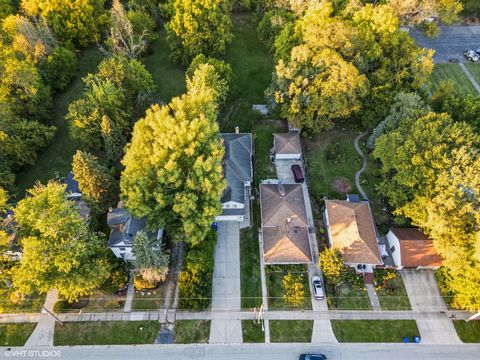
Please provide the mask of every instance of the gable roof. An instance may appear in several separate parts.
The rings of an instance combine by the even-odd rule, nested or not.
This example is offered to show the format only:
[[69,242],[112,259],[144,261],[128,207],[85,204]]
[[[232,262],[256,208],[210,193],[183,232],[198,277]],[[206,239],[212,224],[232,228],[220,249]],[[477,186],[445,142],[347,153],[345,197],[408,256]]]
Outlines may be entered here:
[[223,139],[223,144],[225,149],[225,153],[223,161],[223,166],[225,177],[227,181],[227,187],[222,197],[221,202],[223,203],[233,201],[240,203],[245,203],[245,194],[244,192],[245,182],[249,181],[249,182],[253,181],[252,158],[252,135],[249,133],[240,134],[230,133],[223,133],[221,135]]
[[284,225],[280,225],[276,227],[269,227],[263,228],[263,247],[265,263],[283,263],[287,262],[300,263],[312,262],[312,259],[308,234],[308,229],[304,227],[295,227]]
[[260,184],[261,211],[262,227],[269,227],[283,225],[288,221],[290,226],[297,227],[307,227],[308,223],[302,187],[302,184]]
[[328,219],[328,224],[332,242],[332,246],[339,249],[342,253],[344,262],[355,264],[370,264],[381,265],[382,263],[377,243],[376,234],[368,202],[353,203],[348,201],[340,200],[326,200],[326,208]]
[[274,139],[274,149],[276,154],[301,154],[302,152],[301,144],[299,134],[296,132],[291,132],[287,133],[273,133]]
[[107,215],[107,223],[111,230],[108,243],[108,246],[115,246],[123,241],[127,241],[128,243],[132,244],[137,232],[146,228],[146,218],[139,219],[132,216],[125,208],[120,207],[110,210]]
[[430,266],[429,267],[441,266],[443,262],[443,258],[437,254],[431,239],[417,228],[394,228],[390,231],[398,238],[400,246],[400,252],[401,266],[406,267]]
[[77,181],[75,180],[74,175],[72,171],[70,171],[67,176],[65,182],[67,186],[66,187],[66,193],[69,194],[80,194],[79,185]]

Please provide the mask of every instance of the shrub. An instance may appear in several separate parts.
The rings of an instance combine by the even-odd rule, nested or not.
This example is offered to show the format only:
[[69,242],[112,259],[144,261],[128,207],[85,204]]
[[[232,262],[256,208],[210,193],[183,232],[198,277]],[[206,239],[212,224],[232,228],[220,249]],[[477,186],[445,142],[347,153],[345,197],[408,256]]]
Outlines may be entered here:
[[207,308],[210,302],[212,285],[212,278],[214,266],[214,252],[216,241],[216,233],[212,229],[208,234],[204,241],[198,245],[190,249],[186,257],[183,271],[179,274],[179,286],[180,308],[184,309],[201,310]]
[[394,286],[390,286],[389,281],[394,279],[398,276],[395,270],[387,269],[375,269],[374,274],[374,281],[377,289],[385,288],[387,293],[394,293],[396,289],[395,288]]
[[139,272],[144,280],[150,283],[154,283],[158,285],[166,280],[168,272],[168,267],[163,267],[161,268],[148,268],[140,269]]
[[296,307],[300,306],[303,302],[305,295],[305,290],[302,281],[301,277],[298,275],[294,275],[290,272],[289,272],[284,276],[282,281],[283,291],[284,292],[283,297],[285,303]]
[[42,77],[46,84],[50,85],[53,90],[58,91],[64,90],[71,82],[76,75],[78,70],[78,61],[76,55],[70,50],[64,47],[56,47],[48,56],[43,64],[41,65],[40,70]]
[[137,290],[144,290],[153,289],[157,287],[159,283],[155,282],[149,281],[143,278],[141,274],[140,273],[136,273],[134,277],[134,285]]
[[344,272],[342,277],[343,281],[347,283],[352,289],[359,290],[364,290],[364,283],[362,275],[358,274],[357,274],[355,270],[349,268],[349,269]]

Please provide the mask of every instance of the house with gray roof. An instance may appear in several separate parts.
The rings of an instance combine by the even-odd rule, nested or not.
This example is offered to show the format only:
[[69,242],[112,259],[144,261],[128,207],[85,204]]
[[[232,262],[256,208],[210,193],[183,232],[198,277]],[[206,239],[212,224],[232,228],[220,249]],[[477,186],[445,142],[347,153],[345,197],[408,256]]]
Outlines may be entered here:
[[87,203],[83,199],[81,191],[80,192],[78,181],[76,180],[72,171],[71,170],[64,181],[66,185],[66,195],[67,199],[75,203],[75,207],[87,224],[90,220],[91,210]]
[[[108,246],[117,258],[127,261],[134,261],[135,257],[132,251],[132,247],[137,233],[142,230],[145,230],[147,225],[146,218],[142,218],[140,219],[133,216],[124,207],[123,202],[120,201],[117,208],[110,209],[107,215],[107,223],[111,230],[108,242]],[[151,231],[148,235],[151,237],[157,236],[157,239],[162,239],[164,232],[162,228],[156,233]]]
[[222,213],[216,217],[216,221],[235,221],[242,222],[250,217],[249,215],[251,190],[253,178],[253,165],[252,161],[253,149],[252,133],[240,133],[225,133],[221,134],[225,151],[224,159],[222,164],[224,175],[227,181],[227,186],[221,199],[222,207]]

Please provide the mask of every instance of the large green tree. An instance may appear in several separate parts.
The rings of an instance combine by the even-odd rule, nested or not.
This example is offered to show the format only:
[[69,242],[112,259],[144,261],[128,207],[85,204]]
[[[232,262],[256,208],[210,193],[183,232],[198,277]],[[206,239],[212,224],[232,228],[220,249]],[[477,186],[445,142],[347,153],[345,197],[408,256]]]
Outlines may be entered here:
[[179,61],[186,65],[196,56],[200,54],[214,57],[221,54],[225,51],[226,47],[233,37],[232,32],[232,23],[230,17],[230,0],[174,0],[173,5],[173,17],[166,25],[168,41],[172,51],[171,56],[174,61]]
[[[147,216],[150,226],[154,228],[164,227],[177,241],[185,241],[193,244],[200,243],[205,237],[215,216],[221,212],[220,199],[226,185],[223,178],[221,164],[224,151],[220,138],[218,124],[216,123],[217,111],[216,91],[202,85],[202,91],[191,87],[188,93],[173,99],[170,104],[162,106],[156,105],[147,110],[146,116],[135,124],[131,143],[127,147],[126,153],[122,162],[125,167],[121,179],[121,192],[128,208],[137,217]],[[195,72],[192,83],[197,84]]]
[[19,266],[15,268],[13,275],[13,285],[21,294],[30,294],[36,291],[44,294],[53,288],[58,290],[60,295],[64,297],[69,301],[74,301],[80,296],[89,294],[96,288],[108,277],[109,265],[105,257],[105,238],[99,234],[92,233],[75,208],[75,204],[66,199],[65,186],[55,182],[51,182],[46,185],[38,185],[31,189],[27,197],[19,202],[14,214],[20,227],[20,239],[22,250],[22,255]]
[[135,262],[134,262],[136,269],[142,276],[143,280],[153,283],[158,283],[164,281],[168,273],[168,269],[170,256],[164,252],[162,240],[148,234],[146,231],[139,231],[136,235],[133,244],[132,251],[135,257]]

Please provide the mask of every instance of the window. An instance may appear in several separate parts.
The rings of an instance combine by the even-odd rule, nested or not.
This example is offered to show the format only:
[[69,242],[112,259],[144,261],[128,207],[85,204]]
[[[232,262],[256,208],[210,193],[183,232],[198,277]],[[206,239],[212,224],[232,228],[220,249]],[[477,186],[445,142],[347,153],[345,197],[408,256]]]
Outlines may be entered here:
[[126,248],[125,247],[121,247],[118,249],[122,252],[125,252],[126,250]]

